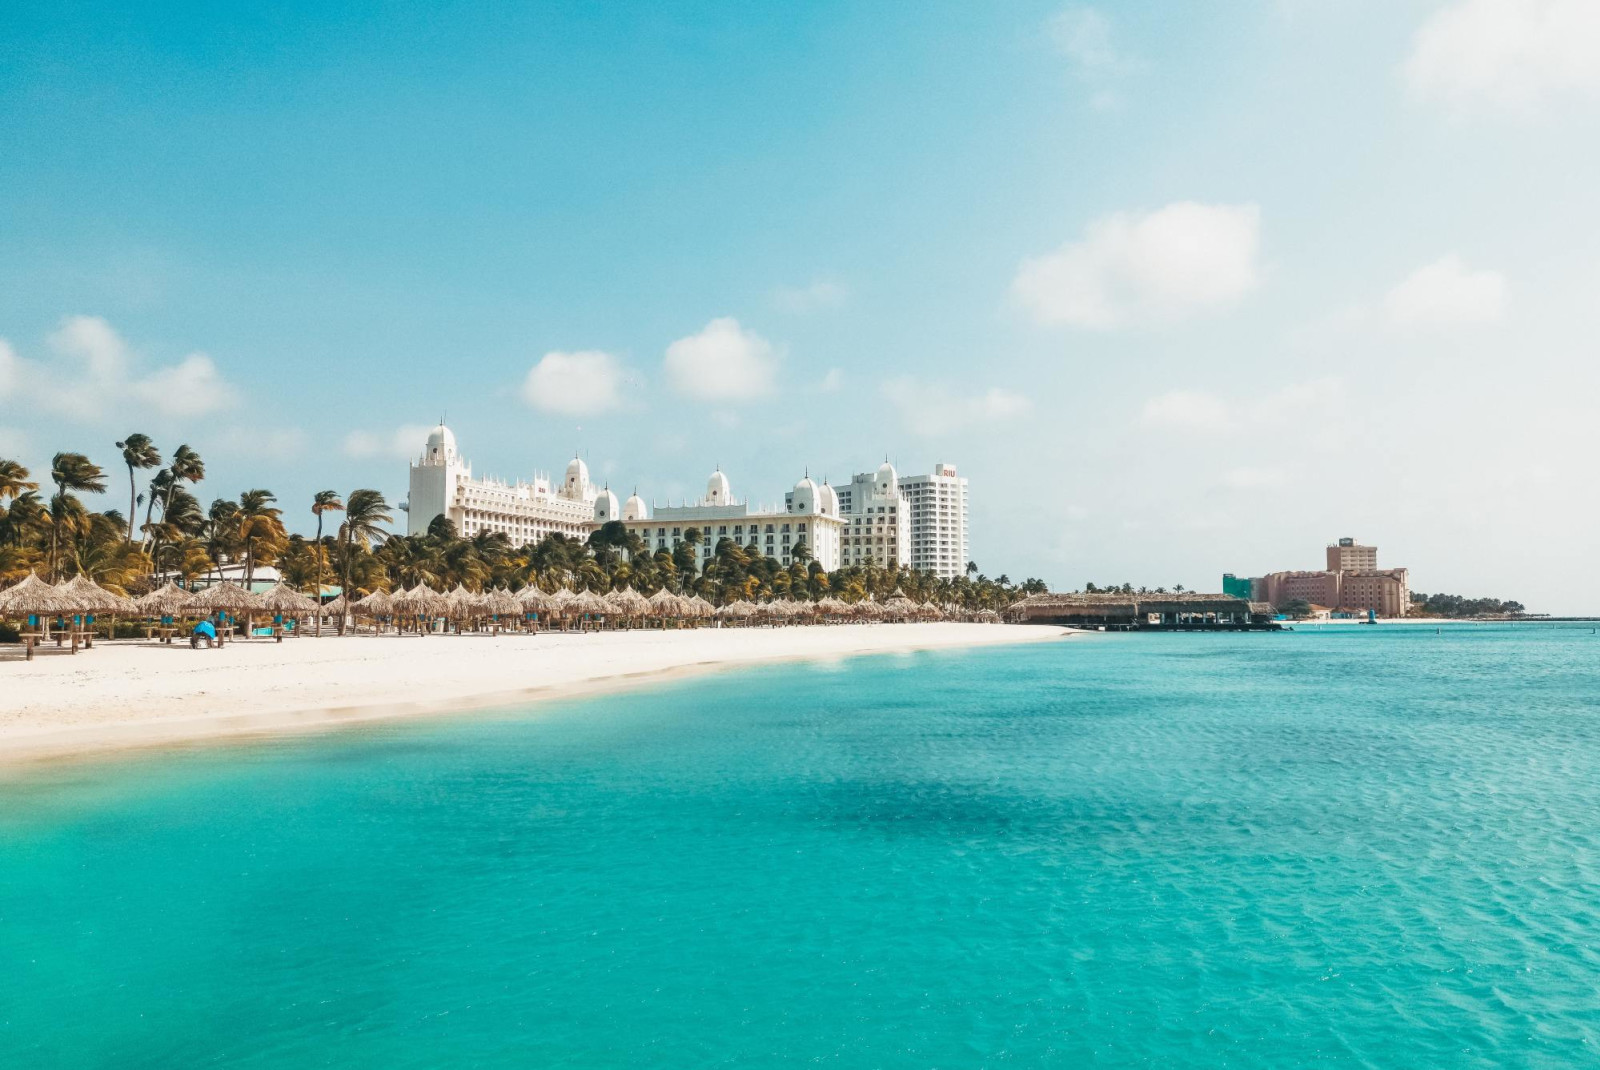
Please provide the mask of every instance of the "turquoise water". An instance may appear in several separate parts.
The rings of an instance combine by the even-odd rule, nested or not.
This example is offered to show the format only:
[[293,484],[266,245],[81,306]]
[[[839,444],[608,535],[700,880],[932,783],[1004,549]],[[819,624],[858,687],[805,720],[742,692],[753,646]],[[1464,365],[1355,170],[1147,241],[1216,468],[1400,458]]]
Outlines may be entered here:
[[62,768],[0,788],[0,1067],[644,1067],[731,1066],[1600,1067],[1600,638],[1582,627],[1341,628],[1274,636],[1099,636],[1064,643],[759,669],[555,707],[530,717],[508,712]]

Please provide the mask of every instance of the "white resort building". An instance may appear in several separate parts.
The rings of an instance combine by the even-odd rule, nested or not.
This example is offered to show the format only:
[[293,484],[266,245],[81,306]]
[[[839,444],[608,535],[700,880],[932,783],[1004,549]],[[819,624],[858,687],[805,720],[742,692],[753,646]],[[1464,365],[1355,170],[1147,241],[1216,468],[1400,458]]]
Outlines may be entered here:
[[676,549],[688,529],[695,528],[702,534],[696,560],[702,568],[723,538],[730,539],[754,553],[773,558],[785,567],[794,562],[793,550],[803,542],[811,558],[828,572],[840,567],[841,524],[837,495],[827,484],[817,485],[806,475],[787,496],[784,506],[758,506],[735,498],[728,477],[718,469],[710,476],[704,498],[676,505],[648,506],[635,493],[623,508],[622,520],[629,530],[638,533],[651,552]]
[[734,497],[728,477],[718,469],[710,476],[704,497],[674,505],[650,506],[635,493],[622,504],[608,488],[592,485],[585,461],[574,456],[559,485],[543,474],[515,483],[473,477],[470,463],[460,457],[453,433],[442,423],[429,434],[420,458],[409,467],[408,534],[424,534],[436,516],[448,517],[464,537],[501,531],[517,546],[533,543],[554,532],[581,539],[608,522],[619,521],[643,539],[651,552],[676,549],[690,527],[702,533],[696,561],[703,566],[723,537],[788,567],[800,543],[825,570],[870,563],[886,569],[903,565],[947,579],[964,574],[969,557],[967,480],[951,465],[939,463],[930,475],[901,477],[888,460],[873,473],[856,474],[848,485],[837,488],[804,476],[777,506],[757,506]]
[[[470,463],[460,458],[453,433],[442,423],[429,434],[421,457],[409,467],[408,534],[424,534],[434,519],[442,515],[453,521],[459,534],[470,538],[484,532],[502,532],[517,546],[540,541],[546,534],[555,533],[583,539],[596,527],[597,500],[607,496],[590,484],[586,463],[574,457],[560,486],[553,487],[548,476],[536,474],[535,479],[512,484],[492,479],[473,479]],[[615,497],[611,496],[608,505],[615,512]]]
[[569,463],[563,483],[554,486],[546,475],[515,483],[473,478],[470,464],[460,457],[453,433],[441,423],[430,433],[420,458],[409,467],[408,534],[423,534],[436,517],[447,516],[460,534],[469,538],[484,532],[502,532],[517,546],[536,542],[552,532],[583,539],[609,521],[619,520],[643,539],[651,552],[677,549],[690,527],[702,533],[696,561],[702,568],[723,537],[787,566],[795,561],[794,550],[803,543],[822,568],[832,571],[844,564],[839,496],[832,487],[802,477],[780,506],[757,506],[734,497],[728,477],[719,470],[711,475],[703,499],[658,507],[648,505],[636,493],[620,504],[609,488],[596,488],[590,481],[586,464],[577,456]]

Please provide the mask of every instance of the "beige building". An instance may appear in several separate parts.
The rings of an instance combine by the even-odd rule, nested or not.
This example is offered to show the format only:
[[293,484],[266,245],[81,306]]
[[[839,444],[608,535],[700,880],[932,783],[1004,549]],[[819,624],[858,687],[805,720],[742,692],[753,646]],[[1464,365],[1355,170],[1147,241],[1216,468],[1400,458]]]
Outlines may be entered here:
[[1377,547],[1358,544],[1353,538],[1342,538],[1326,548],[1327,570],[1281,572],[1268,574],[1259,580],[1263,599],[1277,607],[1295,599],[1341,612],[1364,614],[1370,611],[1381,617],[1402,617],[1408,612],[1410,601],[1408,571],[1403,568],[1382,570],[1378,566]]
[[1344,537],[1326,548],[1327,571],[1372,571],[1378,569],[1377,556],[1377,547],[1358,544],[1353,538]]

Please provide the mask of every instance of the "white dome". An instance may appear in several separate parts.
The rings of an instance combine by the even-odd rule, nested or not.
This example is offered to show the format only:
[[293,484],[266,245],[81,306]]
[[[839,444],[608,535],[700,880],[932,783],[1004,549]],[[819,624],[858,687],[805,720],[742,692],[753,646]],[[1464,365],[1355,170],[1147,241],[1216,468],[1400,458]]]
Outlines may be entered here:
[[588,484],[589,476],[587,465],[581,458],[575,456],[569,464],[566,471],[566,483]]
[[837,517],[841,511],[837,492],[828,483],[824,482],[819,489],[818,499],[820,512],[828,515]]
[[448,457],[453,457],[457,448],[455,437],[448,427],[441,423],[429,433],[424,450],[424,457],[429,460],[434,461],[442,460]]
[[818,486],[807,476],[798,481],[790,498],[790,504],[791,512],[809,514],[816,511],[818,496]]
[[623,507],[623,519],[628,521],[648,519],[648,507],[641,497],[635,493],[628,498]]
[[599,524],[621,519],[619,506],[617,497],[607,488],[600,491],[595,500],[594,518]]
[[896,468],[886,460],[877,471],[875,481],[879,494],[897,489],[898,478]]
[[725,474],[718,469],[711,476],[708,480],[706,495],[706,501],[710,504],[728,504],[731,500],[731,485]]

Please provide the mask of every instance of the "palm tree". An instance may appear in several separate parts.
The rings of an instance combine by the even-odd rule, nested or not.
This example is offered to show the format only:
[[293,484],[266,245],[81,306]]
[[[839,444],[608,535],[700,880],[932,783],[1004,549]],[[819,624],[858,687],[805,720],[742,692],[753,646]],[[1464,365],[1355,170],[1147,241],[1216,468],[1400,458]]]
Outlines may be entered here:
[[70,492],[104,493],[107,485],[103,470],[82,454],[67,452],[56,453],[52,461],[51,478],[58,490],[52,501],[52,532],[50,558],[50,567],[53,580],[60,579],[58,551],[62,521],[69,512],[81,512],[83,506]]
[[358,489],[351,492],[345,503],[346,518],[340,527],[340,539],[345,548],[341,584],[348,588],[351,576],[351,552],[355,544],[367,549],[371,542],[386,534],[380,525],[392,523],[389,505],[381,492],[371,489]]
[[[160,481],[165,496],[162,503],[164,516],[170,504],[174,488],[184,482],[193,484],[203,480],[205,473],[205,465],[200,455],[186,444],[180,444],[173,452],[169,466],[152,481],[152,487]],[[154,558],[159,541],[158,539],[152,549],[152,558]],[[154,497],[152,492],[152,507]]]
[[127,538],[129,542],[133,542],[134,530],[134,517],[138,497],[135,482],[135,470],[153,468],[161,464],[161,456],[149,436],[139,433],[132,433],[116,444],[128,469],[130,485],[130,510],[128,515]]
[[29,480],[30,471],[17,461],[0,458],[0,498],[15,499],[23,493],[38,489],[38,483]]
[[241,519],[239,535],[243,541],[245,550],[245,588],[249,589],[258,555],[258,542],[265,539],[269,547],[273,547],[286,536],[281,519],[281,510],[271,504],[277,500],[271,492],[263,489],[252,489],[242,492],[239,503]]
[[[326,563],[326,554],[322,541],[324,514],[329,511],[343,511],[345,507],[339,493],[330,489],[315,493],[313,500],[312,509],[317,521],[316,540],[315,538],[317,565],[315,582],[316,586],[315,598],[320,604]],[[321,613],[316,618],[316,634],[320,636]]]

